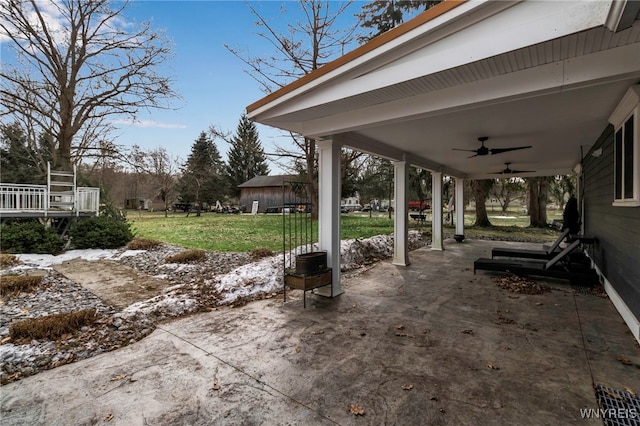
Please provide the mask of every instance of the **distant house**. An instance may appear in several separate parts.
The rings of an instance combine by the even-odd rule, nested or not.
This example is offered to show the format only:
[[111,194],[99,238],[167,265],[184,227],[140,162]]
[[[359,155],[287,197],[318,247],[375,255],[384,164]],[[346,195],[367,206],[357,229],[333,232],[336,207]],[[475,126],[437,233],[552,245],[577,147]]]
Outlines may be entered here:
[[[241,190],[240,201],[240,205],[246,206],[247,211],[251,211],[251,207],[254,201],[258,201],[258,212],[266,212],[268,208],[283,207],[283,188],[286,182],[296,182],[302,179],[294,175],[277,175],[275,176],[257,176],[238,186]],[[291,198],[288,193],[286,199]]]

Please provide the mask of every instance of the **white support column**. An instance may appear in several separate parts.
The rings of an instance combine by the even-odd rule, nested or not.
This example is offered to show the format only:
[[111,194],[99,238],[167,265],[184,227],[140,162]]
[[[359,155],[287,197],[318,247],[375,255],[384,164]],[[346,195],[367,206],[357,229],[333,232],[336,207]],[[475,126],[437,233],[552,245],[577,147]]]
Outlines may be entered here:
[[456,221],[455,225],[456,229],[456,234],[464,235],[464,179],[460,178],[455,178],[455,203]]
[[442,172],[432,172],[432,246],[432,250],[444,250],[443,241],[443,219],[442,204],[443,206],[442,198],[443,196],[442,191],[443,187]]
[[319,246],[321,250],[326,250],[328,266],[332,268],[333,294],[330,287],[324,287],[317,289],[314,293],[328,297],[334,297],[343,293],[340,278],[340,199],[341,189],[340,174],[341,146],[331,140],[317,141],[319,157],[319,186],[318,190]]
[[408,191],[408,166],[406,161],[394,161],[394,199],[395,203],[394,214],[394,251],[392,263],[395,265],[406,266],[410,265],[408,253],[408,215],[407,211],[408,205],[407,195]]

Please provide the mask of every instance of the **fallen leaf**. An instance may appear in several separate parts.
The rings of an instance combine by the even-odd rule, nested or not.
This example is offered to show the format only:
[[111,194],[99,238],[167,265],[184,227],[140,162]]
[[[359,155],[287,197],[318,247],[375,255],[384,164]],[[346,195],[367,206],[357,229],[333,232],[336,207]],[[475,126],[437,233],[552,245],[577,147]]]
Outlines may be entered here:
[[295,351],[296,353],[300,353],[301,352],[301,348],[300,347],[296,347]]
[[0,344],[4,344],[11,341],[11,337],[8,336],[4,338],[5,339],[0,340]]
[[318,330],[320,331],[314,331],[310,333],[313,335],[325,334],[324,333],[324,331],[322,330]]
[[636,396],[635,392],[630,388],[629,387],[625,387],[625,391],[627,392],[635,398]]
[[350,412],[355,415],[364,415],[365,413],[365,411],[363,407],[359,405],[352,403],[349,407]]
[[536,302],[535,305],[537,306],[541,306],[544,304],[541,302]]
[[499,367],[496,366],[490,363],[487,363],[486,365],[489,369],[498,370],[499,370]]
[[221,386],[216,382],[215,381],[212,387],[213,390],[217,390],[216,391],[221,389]]
[[108,414],[104,419],[104,421],[108,421],[107,422],[112,420],[113,418],[113,414]]
[[422,333],[425,334],[429,334],[431,330],[429,328],[425,328]]
[[617,358],[617,360],[621,363],[625,365],[633,365],[633,362],[628,358],[624,356],[620,355],[618,355]]
[[401,325],[397,325],[394,327],[398,330],[401,330],[405,328],[404,325],[400,324]]
[[115,376],[110,379],[110,381],[114,381],[121,380],[127,377],[127,374],[122,374]]
[[611,392],[605,388],[602,388],[602,390],[610,396],[616,399],[624,399],[621,396]]
[[414,385],[412,384],[406,384],[402,386],[402,389],[405,390],[409,390],[413,389]]
[[471,329],[465,329],[461,331],[461,333],[466,334],[473,335],[474,333],[475,332]]

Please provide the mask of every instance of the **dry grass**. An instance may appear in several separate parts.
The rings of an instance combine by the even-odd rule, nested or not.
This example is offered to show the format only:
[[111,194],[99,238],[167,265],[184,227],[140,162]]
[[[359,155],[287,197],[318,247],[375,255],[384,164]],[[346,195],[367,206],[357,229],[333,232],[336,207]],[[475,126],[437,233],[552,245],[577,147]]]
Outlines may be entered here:
[[97,317],[95,310],[84,309],[80,311],[50,315],[38,318],[33,318],[15,322],[10,325],[9,330],[9,335],[12,340],[27,339],[55,339],[65,334],[72,333],[84,326],[93,324]]
[[9,254],[0,253],[0,268],[2,268],[15,265],[19,263],[19,261],[17,257],[13,255]]
[[162,242],[157,240],[145,238],[136,237],[132,241],[128,243],[127,248],[133,250],[149,250],[157,247],[163,244]]
[[24,276],[4,276],[0,277],[0,295],[3,297],[12,296],[22,292],[23,293],[27,293],[32,291],[39,286],[42,281],[42,276]]
[[272,249],[265,247],[256,247],[250,251],[251,256],[255,258],[259,258],[270,257],[274,255],[274,253]]
[[165,262],[170,263],[187,263],[196,262],[202,260],[206,258],[206,252],[203,250],[193,249],[195,250],[188,250],[184,251],[172,256],[165,258]]

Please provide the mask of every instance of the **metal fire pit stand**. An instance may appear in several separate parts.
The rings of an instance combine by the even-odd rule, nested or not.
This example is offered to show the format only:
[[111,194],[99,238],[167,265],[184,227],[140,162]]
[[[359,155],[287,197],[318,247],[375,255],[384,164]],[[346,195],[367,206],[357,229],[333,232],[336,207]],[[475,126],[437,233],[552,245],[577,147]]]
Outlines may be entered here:
[[303,290],[303,305],[306,309],[306,292],[324,286],[330,285],[333,293],[331,268],[326,268],[326,256],[324,264],[310,270],[301,270],[297,261],[294,268],[294,256],[303,255],[309,253],[314,253],[313,242],[314,231],[311,216],[311,199],[308,195],[307,185],[305,182],[285,181],[283,185],[282,224],[283,228],[283,283],[284,301],[286,303],[287,287]]

